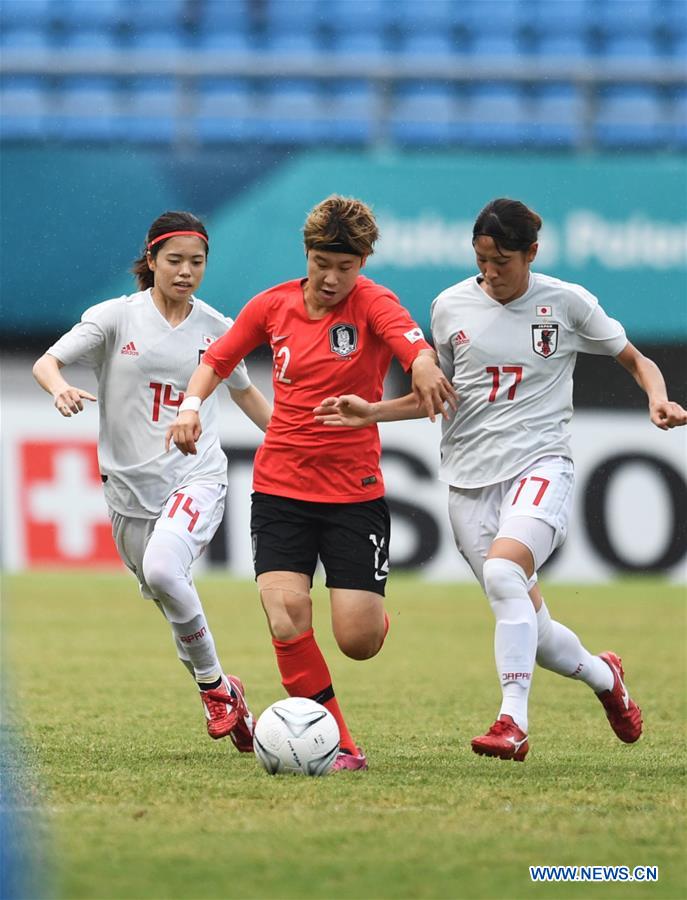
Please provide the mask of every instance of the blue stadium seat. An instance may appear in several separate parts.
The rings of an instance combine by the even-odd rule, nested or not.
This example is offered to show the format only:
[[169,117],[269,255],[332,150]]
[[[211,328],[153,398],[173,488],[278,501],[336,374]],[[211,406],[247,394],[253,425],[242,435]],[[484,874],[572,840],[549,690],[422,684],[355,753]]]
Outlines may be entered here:
[[453,0],[430,0],[430,2],[418,2],[418,0],[393,0],[393,11],[390,15],[390,19],[401,32],[417,32],[425,29],[437,31],[450,29],[461,20],[460,7],[466,7],[465,3],[457,3]]
[[672,59],[680,61],[684,64],[687,59],[687,33],[683,34],[677,34],[673,36],[670,45],[669,55]]
[[255,103],[248,85],[241,79],[204,79],[198,86],[198,95],[194,107],[193,120],[196,138],[205,144],[239,142],[251,140],[255,137],[254,112]]
[[45,117],[50,105],[50,95],[41,79],[33,77],[5,77],[0,88],[0,109],[2,113],[0,120],[0,140],[34,140],[43,138],[45,126]]
[[538,86],[532,96],[529,114],[528,142],[532,147],[558,149],[580,147],[583,137],[585,106],[584,97],[580,88],[575,85],[558,84]]
[[617,35],[644,35],[656,28],[660,21],[662,0],[606,0],[598,0],[594,13],[594,23],[606,36]]
[[290,57],[311,56],[321,51],[321,45],[316,35],[309,31],[297,32],[269,29],[264,35],[264,48],[269,52]]
[[62,48],[71,52],[76,51],[80,53],[91,53],[101,59],[105,57],[114,58],[116,54],[120,52],[122,48],[121,40],[115,31],[108,29],[97,30],[93,29],[78,29],[63,34],[61,40]]
[[564,35],[554,33],[541,36],[536,45],[535,50],[536,56],[553,60],[584,60],[593,55],[593,48],[583,33],[575,33]]
[[491,32],[486,31],[472,35],[467,48],[467,53],[471,56],[487,59],[491,58],[503,60],[512,60],[514,65],[517,60],[521,58],[525,49],[517,32],[498,28]]
[[327,140],[346,145],[367,145],[376,137],[377,119],[379,104],[377,93],[371,84],[364,82],[338,82],[323,101],[328,119]]
[[428,147],[454,144],[464,135],[458,125],[458,110],[453,88],[429,84],[405,87],[394,100],[390,118],[391,139],[403,145]]
[[529,137],[529,119],[521,88],[507,84],[499,85],[494,84],[468,88],[464,114],[467,141],[470,145],[486,148],[513,148],[525,146]]
[[314,83],[281,81],[272,84],[263,96],[260,103],[255,105],[261,114],[256,123],[258,138],[270,143],[289,144],[308,144],[326,138],[329,126],[326,108],[323,99]]
[[120,101],[115,79],[100,78],[69,77],[63,79],[62,83],[55,93],[55,100],[51,105],[50,115],[46,119],[46,134],[52,138],[67,141],[92,142],[107,142],[112,141],[121,136]]
[[[137,31],[142,31],[149,28],[156,29],[163,29],[168,26],[172,28],[182,26],[185,22],[185,16],[192,7],[184,0],[121,0],[125,5],[125,13],[127,21],[130,21]],[[97,0],[88,0],[88,2],[97,2]]]
[[130,141],[155,144],[171,143],[177,136],[180,107],[178,91],[173,79],[159,78],[136,79],[127,94],[125,104],[125,114],[121,124]]
[[674,35],[687,36],[687,5],[684,0],[663,0],[661,11],[661,24],[670,34]]
[[658,60],[661,54],[657,41],[650,35],[644,34],[628,35],[609,34],[604,41],[602,54],[606,59],[636,61]]
[[170,25],[167,29],[157,28],[136,31],[130,38],[129,45],[132,50],[163,54],[167,57],[173,54],[181,53],[189,48],[190,40],[188,33],[181,27]]
[[241,28],[218,28],[199,31],[197,36],[196,49],[206,52],[216,52],[246,54],[253,52],[255,48],[252,36],[245,30]]
[[258,8],[248,0],[204,0],[200,9],[200,18],[198,23],[201,30],[208,32],[214,29],[222,31],[235,29],[239,31],[244,31],[251,27],[254,21],[254,11]]
[[457,47],[450,33],[430,30],[419,30],[406,33],[401,36],[398,49],[402,53],[411,56],[427,58],[434,60],[445,59],[448,63],[457,53]]
[[595,23],[595,0],[533,0],[530,4],[530,25],[540,37],[559,35],[584,35],[591,31]]
[[330,51],[348,59],[359,57],[381,57],[389,51],[388,44],[383,33],[379,32],[368,32],[364,33],[346,31],[333,34]]
[[34,58],[50,50],[53,44],[48,32],[40,27],[22,27],[20,28],[3,28],[0,32],[0,48],[4,51],[16,51],[29,52]]
[[395,19],[396,4],[387,0],[355,0],[355,16],[351,16],[352,9],[351,0],[328,0],[326,5],[327,23],[327,28],[336,33],[344,34],[349,33],[352,37],[369,33],[381,33],[388,29]]
[[38,28],[50,25],[51,21],[51,0],[33,0],[29,2],[25,0],[1,0],[0,5],[0,24],[4,27],[27,27]]
[[[328,5],[320,0],[266,0],[265,9],[266,30],[288,34],[312,32],[329,21],[330,15]],[[347,17],[350,25],[351,17],[350,5]]]
[[[529,23],[530,16],[531,0],[478,0],[478,2],[462,3],[460,13],[461,21],[467,29],[475,35],[489,33],[496,35],[504,31],[514,31]],[[430,4],[417,4],[421,8]],[[553,5],[557,5],[559,0],[553,0]]]
[[654,87],[613,87],[607,89],[599,99],[594,127],[595,139],[600,147],[617,148],[650,148],[659,146],[670,139],[670,126],[664,111],[662,103]]
[[81,0],[52,0],[51,13],[54,20],[69,29],[102,27],[115,29],[127,24],[133,9],[125,0],[92,0],[88,2]]

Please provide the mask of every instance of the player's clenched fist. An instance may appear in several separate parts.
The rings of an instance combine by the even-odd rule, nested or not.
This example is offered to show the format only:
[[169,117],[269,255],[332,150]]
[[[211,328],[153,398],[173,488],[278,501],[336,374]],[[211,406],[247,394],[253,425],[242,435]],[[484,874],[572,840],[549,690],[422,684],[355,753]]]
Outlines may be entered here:
[[679,426],[687,425],[687,412],[679,403],[672,401],[667,400],[650,403],[650,416],[651,420],[655,425],[663,430],[667,430]]
[[202,430],[199,414],[190,409],[180,413],[176,419],[166,432],[165,445],[167,451],[173,442],[184,455],[197,454],[196,444],[200,437]]

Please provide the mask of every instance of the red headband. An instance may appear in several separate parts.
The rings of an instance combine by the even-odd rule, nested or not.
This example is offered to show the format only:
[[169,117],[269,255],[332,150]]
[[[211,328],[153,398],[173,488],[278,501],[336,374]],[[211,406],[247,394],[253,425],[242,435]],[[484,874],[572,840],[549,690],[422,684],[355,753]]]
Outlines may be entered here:
[[203,234],[197,231],[183,230],[178,231],[174,231],[163,234],[155,238],[147,244],[148,251],[153,246],[161,241],[174,236],[196,236],[202,239],[209,246],[208,238]]

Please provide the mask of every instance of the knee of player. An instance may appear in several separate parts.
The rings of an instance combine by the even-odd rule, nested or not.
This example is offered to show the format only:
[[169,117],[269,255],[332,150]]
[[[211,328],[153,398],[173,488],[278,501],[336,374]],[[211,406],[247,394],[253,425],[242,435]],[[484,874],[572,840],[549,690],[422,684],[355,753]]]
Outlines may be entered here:
[[312,602],[308,593],[283,588],[277,585],[272,585],[260,590],[261,601],[267,618],[271,634],[276,639],[282,641],[289,641],[306,631],[312,624]]
[[528,580],[524,569],[518,564],[511,560],[499,557],[493,557],[486,560],[483,567],[483,578],[485,591],[488,597],[493,600],[503,599],[507,600],[519,595],[522,591],[526,592]]
[[335,634],[336,641],[341,651],[347,656],[352,659],[359,660],[365,660],[374,657],[380,650],[384,642],[385,632],[383,627],[371,633],[359,634],[350,633],[344,634]]
[[162,555],[147,552],[144,556],[142,566],[144,580],[155,597],[160,597],[174,593],[174,586],[179,576],[178,566],[175,560]]

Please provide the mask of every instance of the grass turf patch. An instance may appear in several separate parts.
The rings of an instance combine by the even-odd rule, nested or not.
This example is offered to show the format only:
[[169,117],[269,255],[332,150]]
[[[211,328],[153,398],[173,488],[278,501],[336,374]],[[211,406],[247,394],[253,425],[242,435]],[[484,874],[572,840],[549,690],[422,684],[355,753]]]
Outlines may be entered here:
[[[5,578],[5,705],[25,790],[17,820],[33,811],[50,824],[52,857],[61,898],[309,898],[682,897],[687,891],[684,851],[685,590],[656,580],[634,579],[603,587],[552,587],[545,592],[551,614],[575,629],[592,652],[611,648],[624,657],[629,687],[643,708],[647,733],[637,745],[624,746],[613,735],[590,689],[538,669],[532,689],[529,756],[524,764],[475,757],[468,740],[488,727],[498,711],[499,690],[492,660],[492,614],[477,588],[394,577],[387,590],[392,629],[381,655],[363,664],[343,658],[331,639],[325,591],[315,589],[315,628],[351,730],[368,755],[371,770],[318,779],[268,777],[251,755],[238,755],[228,741],[209,741],[195,687],[176,658],[170,632],[154,606],[140,599],[130,575],[43,574]],[[223,664],[244,679],[250,704],[256,714],[283,694],[254,584],[213,576],[200,580],[199,588]],[[528,865],[658,865],[658,883],[531,884]]]

